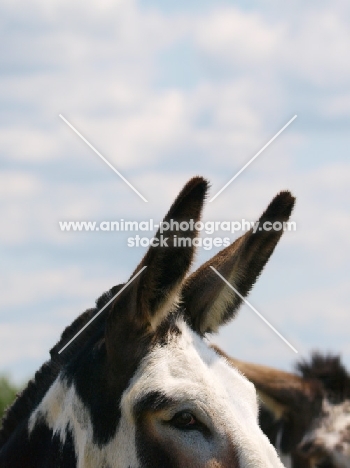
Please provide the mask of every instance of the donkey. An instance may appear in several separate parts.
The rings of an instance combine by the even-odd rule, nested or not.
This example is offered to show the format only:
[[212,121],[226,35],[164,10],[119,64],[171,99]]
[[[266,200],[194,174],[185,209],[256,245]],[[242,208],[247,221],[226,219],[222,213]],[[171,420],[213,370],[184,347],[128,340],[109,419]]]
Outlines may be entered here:
[[288,468],[350,468],[350,375],[341,363],[339,355],[323,355],[316,352],[312,353],[310,361],[305,360],[297,363],[295,374],[259,365],[243,362],[229,357],[217,347],[212,346],[220,356],[224,356],[233,367],[240,370],[255,386],[263,404],[260,413],[260,425],[280,454],[282,460]]
[[[199,221],[208,186],[203,178],[195,177],[186,184],[171,207],[163,222],[173,226],[167,231],[166,246],[159,229],[151,246],[131,277],[134,281],[113,287],[98,299],[95,307],[80,315],[63,333],[59,342],[50,350],[51,358],[42,367],[8,411],[0,433],[0,468],[189,468],[279,468],[283,466],[273,446],[258,426],[258,403],[255,388],[240,372],[229,365],[209,347],[206,336],[234,317],[242,300],[210,269],[211,264],[246,296],[281,238],[282,231],[249,231],[219,253],[186,279],[193,257],[197,230],[189,227]],[[259,221],[287,221],[295,200],[289,192],[281,192],[271,202]],[[174,238],[185,231],[186,246],[174,247]],[[96,315],[95,320],[62,351],[63,347]],[[180,223],[181,232],[175,223]]]

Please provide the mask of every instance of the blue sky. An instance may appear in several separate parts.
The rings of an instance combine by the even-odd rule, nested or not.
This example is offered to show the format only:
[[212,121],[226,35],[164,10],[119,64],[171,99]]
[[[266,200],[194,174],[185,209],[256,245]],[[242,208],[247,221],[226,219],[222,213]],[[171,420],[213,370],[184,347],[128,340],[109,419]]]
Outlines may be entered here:
[[[293,218],[297,223],[297,232],[285,234],[248,300],[306,357],[311,348],[341,353],[345,362],[350,366],[348,299],[349,270],[350,94],[350,32],[348,26],[350,7],[346,1],[315,1],[278,5],[270,1],[254,2],[203,1],[173,2],[123,0],[94,2],[5,0],[0,7],[1,36],[0,117],[1,198],[0,371],[8,373],[19,382],[28,378],[45,359],[64,327],[109,287],[126,280],[145,251],[127,248],[125,236],[112,233],[61,233],[57,222],[65,220],[161,219],[186,180],[197,173],[206,176],[212,183],[212,196],[296,113],[298,117],[287,130],[205,210],[205,220],[256,219],[279,190],[290,189],[298,198]],[[244,305],[237,319],[213,338],[235,357],[290,369],[296,355]],[[58,117],[61,112],[150,201],[145,205]],[[196,265],[215,253],[200,250]]]

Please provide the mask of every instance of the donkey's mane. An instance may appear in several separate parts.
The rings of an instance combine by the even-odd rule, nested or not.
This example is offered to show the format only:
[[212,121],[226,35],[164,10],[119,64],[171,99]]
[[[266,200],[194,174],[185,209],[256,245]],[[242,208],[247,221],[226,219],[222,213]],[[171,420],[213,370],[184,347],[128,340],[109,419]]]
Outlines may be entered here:
[[340,355],[330,354],[322,354],[318,352],[313,352],[309,361],[303,360],[297,363],[295,367],[297,371],[303,378],[310,379],[315,379],[321,382],[330,399],[335,402],[340,402],[347,398],[350,398],[350,376],[341,361]]
[[100,333],[110,307],[107,307],[101,315],[97,318],[59,355],[59,351],[116,293],[123,285],[119,285],[114,287],[109,291],[103,294],[97,299],[95,308],[88,309],[77,317],[70,325],[65,328],[58,342],[50,351],[51,358],[43,364],[30,381],[22,392],[18,394],[14,403],[6,410],[1,423],[0,434],[0,448],[5,444],[19,424],[24,420],[29,417],[34,410],[41,401],[50,387],[53,383],[64,366],[84,348],[87,344],[91,345],[91,341],[96,340]]

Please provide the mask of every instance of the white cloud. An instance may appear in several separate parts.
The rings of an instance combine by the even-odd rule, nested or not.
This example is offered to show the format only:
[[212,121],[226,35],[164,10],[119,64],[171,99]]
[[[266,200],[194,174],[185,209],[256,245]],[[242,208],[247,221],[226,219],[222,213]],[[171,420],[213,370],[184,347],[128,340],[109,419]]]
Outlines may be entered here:
[[195,22],[194,35],[195,41],[199,48],[208,53],[216,60],[220,59],[225,61],[229,57],[230,61],[237,66],[248,66],[260,64],[266,65],[266,61],[270,59],[276,51],[278,44],[282,37],[283,26],[278,25],[268,24],[265,18],[260,14],[256,12],[245,12],[237,8],[231,7],[232,8],[223,7],[200,18]]
[[341,117],[349,117],[350,113],[350,93],[347,92],[341,95],[338,94],[328,99],[324,105],[323,109],[322,109],[325,116],[329,116],[334,118]]
[[286,41],[287,47],[280,50],[282,56],[284,53],[284,61],[290,72],[308,80],[314,85],[323,86],[342,85],[347,84],[350,74],[350,65],[347,58],[350,42],[350,34],[346,19],[342,14],[342,10],[337,10],[332,7],[328,6],[317,9],[313,7],[307,9],[303,15],[298,15],[298,21],[293,21],[293,26],[289,28],[289,32]]
[[285,74],[302,80],[315,86],[326,87],[337,85],[347,85],[350,72],[350,65],[347,58],[350,42],[350,34],[343,6],[315,5],[304,5],[272,14],[266,10],[257,8],[253,11],[244,11],[235,7],[218,7],[197,19],[193,29],[194,41],[202,52],[222,66],[231,67],[248,77],[252,68],[257,76],[275,81],[276,77],[283,79]]
[[0,129],[0,144],[1,150],[6,159],[27,161],[29,160],[37,162],[50,159],[55,155],[56,149],[56,142],[52,135],[49,132],[28,126],[26,127],[13,126]]
[[22,172],[10,171],[3,171],[0,175],[0,195],[3,197],[7,197],[16,198],[32,196],[32,195],[40,193],[42,187],[39,179],[35,176],[23,171]]
[[159,160],[169,149],[187,136],[188,129],[183,93],[174,91],[168,91],[157,95],[144,96],[138,101],[137,108],[127,111],[125,115],[109,118],[93,117],[89,119],[84,118],[79,121],[79,127],[85,130],[81,131],[94,141],[98,142],[99,147],[103,149],[103,154],[108,156],[109,160],[116,165],[121,164],[125,167],[145,167]]
[[43,324],[32,323],[23,321],[22,323],[2,323],[0,330],[0,367],[6,367],[13,366],[19,363],[24,359],[30,359],[41,360],[48,357],[48,351],[59,338],[61,331],[57,327],[47,323]]
[[[1,294],[0,305],[2,310],[5,311],[12,307],[30,307],[33,311],[33,305],[42,301],[48,300],[86,300],[89,305],[94,306],[94,301],[107,289],[118,283],[117,279],[119,270],[119,277],[122,278],[123,270],[117,266],[114,274],[110,277],[109,274],[89,276],[85,273],[81,267],[76,267],[68,266],[63,268],[49,269],[42,271],[37,269],[26,271],[10,271],[2,275],[1,284]],[[48,310],[48,319],[52,316]],[[2,319],[7,319],[5,314]]]

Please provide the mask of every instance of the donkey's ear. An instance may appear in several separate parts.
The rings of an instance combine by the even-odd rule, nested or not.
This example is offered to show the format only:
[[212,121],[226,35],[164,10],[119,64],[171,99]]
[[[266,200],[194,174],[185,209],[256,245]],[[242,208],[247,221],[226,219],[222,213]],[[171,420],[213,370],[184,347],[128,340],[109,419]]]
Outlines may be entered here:
[[249,380],[253,383],[261,400],[265,407],[271,411],[277,419],[288,413],[293,413],[297,414],[313,405],[318,405],[322,397],[322,387],[315,381],[304,379],[294,374],[265,366],[246,362],[235,359],[229,356],[216,346],[210,346],[229,363],[233,368],[237,369]]
[[[144,271],[117,297],[108,319],[107,334],[113,333],[113,328],[121,326],[121,320],[126,320],[129,325],[136,324],[136,328],[154,330],[157,326],[173,308],[177,302],[181,286],[193,260],[194,250],[192,239],[198,234],[191,228],[200,217],[208,186],[207,181],[200,177],[195,177],[188,182],[179,194],[162,223],[151,246],[131,277],[132,278],[145,267]],[[179,236],[189,238],[192,242],[187,242],[186,246],[176,247]]]
[[183,290],[183,300],[192,328],[200,334],[217,331],[218,327],[230,320],[243,300],[209,267],[213,267],[244,297],[248,294],[269,258],[283,233],[282,229],[276,230],[280,225],[273,225],[276,221],[283,223],[289,219],[295,200],[289,191],[283,191],[274,198],[259,220],[259,224],[253,228],[202,266],[188,278]]

